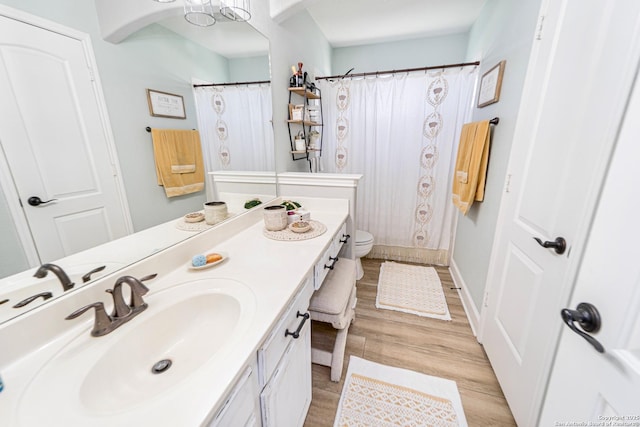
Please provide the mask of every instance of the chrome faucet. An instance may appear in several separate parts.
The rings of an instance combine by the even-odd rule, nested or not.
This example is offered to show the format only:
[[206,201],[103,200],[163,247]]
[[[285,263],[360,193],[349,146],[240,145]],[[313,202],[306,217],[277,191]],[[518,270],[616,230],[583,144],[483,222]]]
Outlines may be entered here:
[[[112,314],[108,316],[102,302],[93,303],[76,310],[65,318],[67,320],[73,319],[81,315],[92,308],[95,308],[95,315],[94,326],[91,332],[92,336],[96,337],[105,335],[113,331],[139,314],[147,308],[148,304],[143,301],[142,296],[146,294],[149,290],[139,279],[131,276],[123,276],[117,279],[113,289],[105,290],[113,296],[114,308]],[[131,292],[131,297],[128,305],[125,301],[122,286],[125,283],[129,285]]]
[[73,288],[74,284],[67,275],[62,268],[54,264],[46,263],[41,265],[35,273],[34,277],[38,278],[42,278],[46,277],[49,271],[53,272],[57,277],[62,285],[63,289],[65,292]]

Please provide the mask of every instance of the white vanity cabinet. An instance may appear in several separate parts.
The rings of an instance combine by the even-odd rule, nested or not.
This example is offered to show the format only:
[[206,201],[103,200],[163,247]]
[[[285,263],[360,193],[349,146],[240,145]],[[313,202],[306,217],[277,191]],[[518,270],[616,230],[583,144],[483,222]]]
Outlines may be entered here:
[[319,289],[328,273],[333,267],[336,262],[339,262],[339,253],[343,246],[348,240],[351,237],[346,234],[346,223],[343,223],[338,231],[334,236],[330,244],[314,267],[314,288],[315,290]]
[[[116,425],[229,426],[302,427],[312,398],[309,302],[316,286],[325,278],[317,275],[319,261],[322,267],[341,251],[345,221],[349,224],[349,202],[345,199],[299,199],[327,229],[327,233],[299,242],[283,243],[264,238],[262,210],[253,210],[228,220],[214,230],[207,230],[120,270],[118,275],[138,277],[158,272],[150,291],[147,311],[107,337],[93,338],[89,335],[90,319],[74,323],[63,319],[73,310],[104,299],[104,291],[113,287],[113,277],[106,276],[0,326],[0,340],[3,344],[0,361],[5,388],[0,396],[1,425],[28,427],[74,425],[108,427]],[[179,346],[175,358],[188,362],[191,351],[198,352],[200,363],[183,363],[184,375],[165,377],[166,388],[147,389],[146,376],[128,375],[114,379],[113,387],[105,388],[92,379],[107,353],[114,349],[133,350],[160,357],[158,345]],[[217,346],[201,346],[194,340],[182,340],[179,329],[169,334],[162,328],[149,328],[157,322],[150,320],[168,313],[208,313],[219,308],[223,320],[235,324],[232,334]],[[186,267],[194,255],[214,251],[229,254],[225,262],[205,271],[195,271]],[[64,381],[65,411],[56,411],[59,402],[39,386],[55,380],[56,375],[68,378]],[[199,322],[200,316],[194,316],[193,321],[181,324],[187,334],[206,339],[212,328],[207,321]],[[129,381],[131,390],[137,390],[133,400],[117,391]],[[139,348],[135,335],[149,337],[150,344]],[[105,399],[115,402],[115,411],[103,410]],[[88,410],[87,402],[101,406],[96,410]],[[264,253],[278,253],[277,257],[264,258]],[[72,363],[63,355],[72,353]]]
[[259,400],[259,389],[257,375],[257,367],[255,362],[251,366],[247,367],[227,396],[225,402],[212,419],[206,426],[209,427],[257,427],[261,426],[261,418]]
[[311,400],[311,365],[310,322],[308,310],[310,298],[313,292],[313,278],[309,276],[287,310],[258,351],[259,371],[259,378],[262,389],[260,396],[262,415],[262,422],[264,427],[291,427],[303,425]]

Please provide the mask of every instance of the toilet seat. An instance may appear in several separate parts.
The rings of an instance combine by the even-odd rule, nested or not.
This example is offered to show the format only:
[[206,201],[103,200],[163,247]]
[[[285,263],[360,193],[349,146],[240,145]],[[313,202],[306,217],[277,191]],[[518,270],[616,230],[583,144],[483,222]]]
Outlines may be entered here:
[[358,246],[364,246],[372,244],[374,239],[373,235],[363,230],[356,230],[356,234],[355,245]]
[[367,232],[363,230],[356,230],[356,236],[354,244],[354,253],[356,260],[356,277],[358,281],[363,277],[364,273],[361,261],[361,258],[367,255],[373,248],[374,238],[372,234]]

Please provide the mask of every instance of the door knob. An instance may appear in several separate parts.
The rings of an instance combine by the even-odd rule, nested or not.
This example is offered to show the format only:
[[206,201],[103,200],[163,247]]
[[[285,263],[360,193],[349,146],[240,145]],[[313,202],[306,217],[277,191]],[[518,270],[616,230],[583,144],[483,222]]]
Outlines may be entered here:
[[[573,331],[582,337],[594,347],[598,352],[603,353],[605,352],[604,346],[586,332],[596,332],[600,329],[601,323],[600,315],[596,307],[589,303],[579,303],[576,310],[567,309],[567,308],[561,310],[561,316],[563,320],[569,327]],[[577,328],[576,321],[582,330]]]
[[566,249],[566,240],[562,237],[558,237],[553,241],[547,241],[543,242],[540,238],[534,237],[534,240],[540,245],[545,248],[553,248],[557,254],[563,254]]
[[37,196],[33,196],[28,199],[28,204],[32,206],[38,206],[40,205],[49,203],[58,200],[56,199],[51,199],[47,201],[43,201]]

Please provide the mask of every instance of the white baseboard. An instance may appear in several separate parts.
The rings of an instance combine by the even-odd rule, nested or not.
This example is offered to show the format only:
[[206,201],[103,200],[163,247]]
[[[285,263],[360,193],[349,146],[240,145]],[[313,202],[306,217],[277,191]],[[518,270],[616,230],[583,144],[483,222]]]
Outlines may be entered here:
[[468,291],[468,289],[456,264],[455,260],[451,259],[449,269],[453,281],[456,288],[459,288],[458,293],[462,302],[465,313],[467,317],[473,333],[478,339],[478,332],[480,328],[480,315]]

